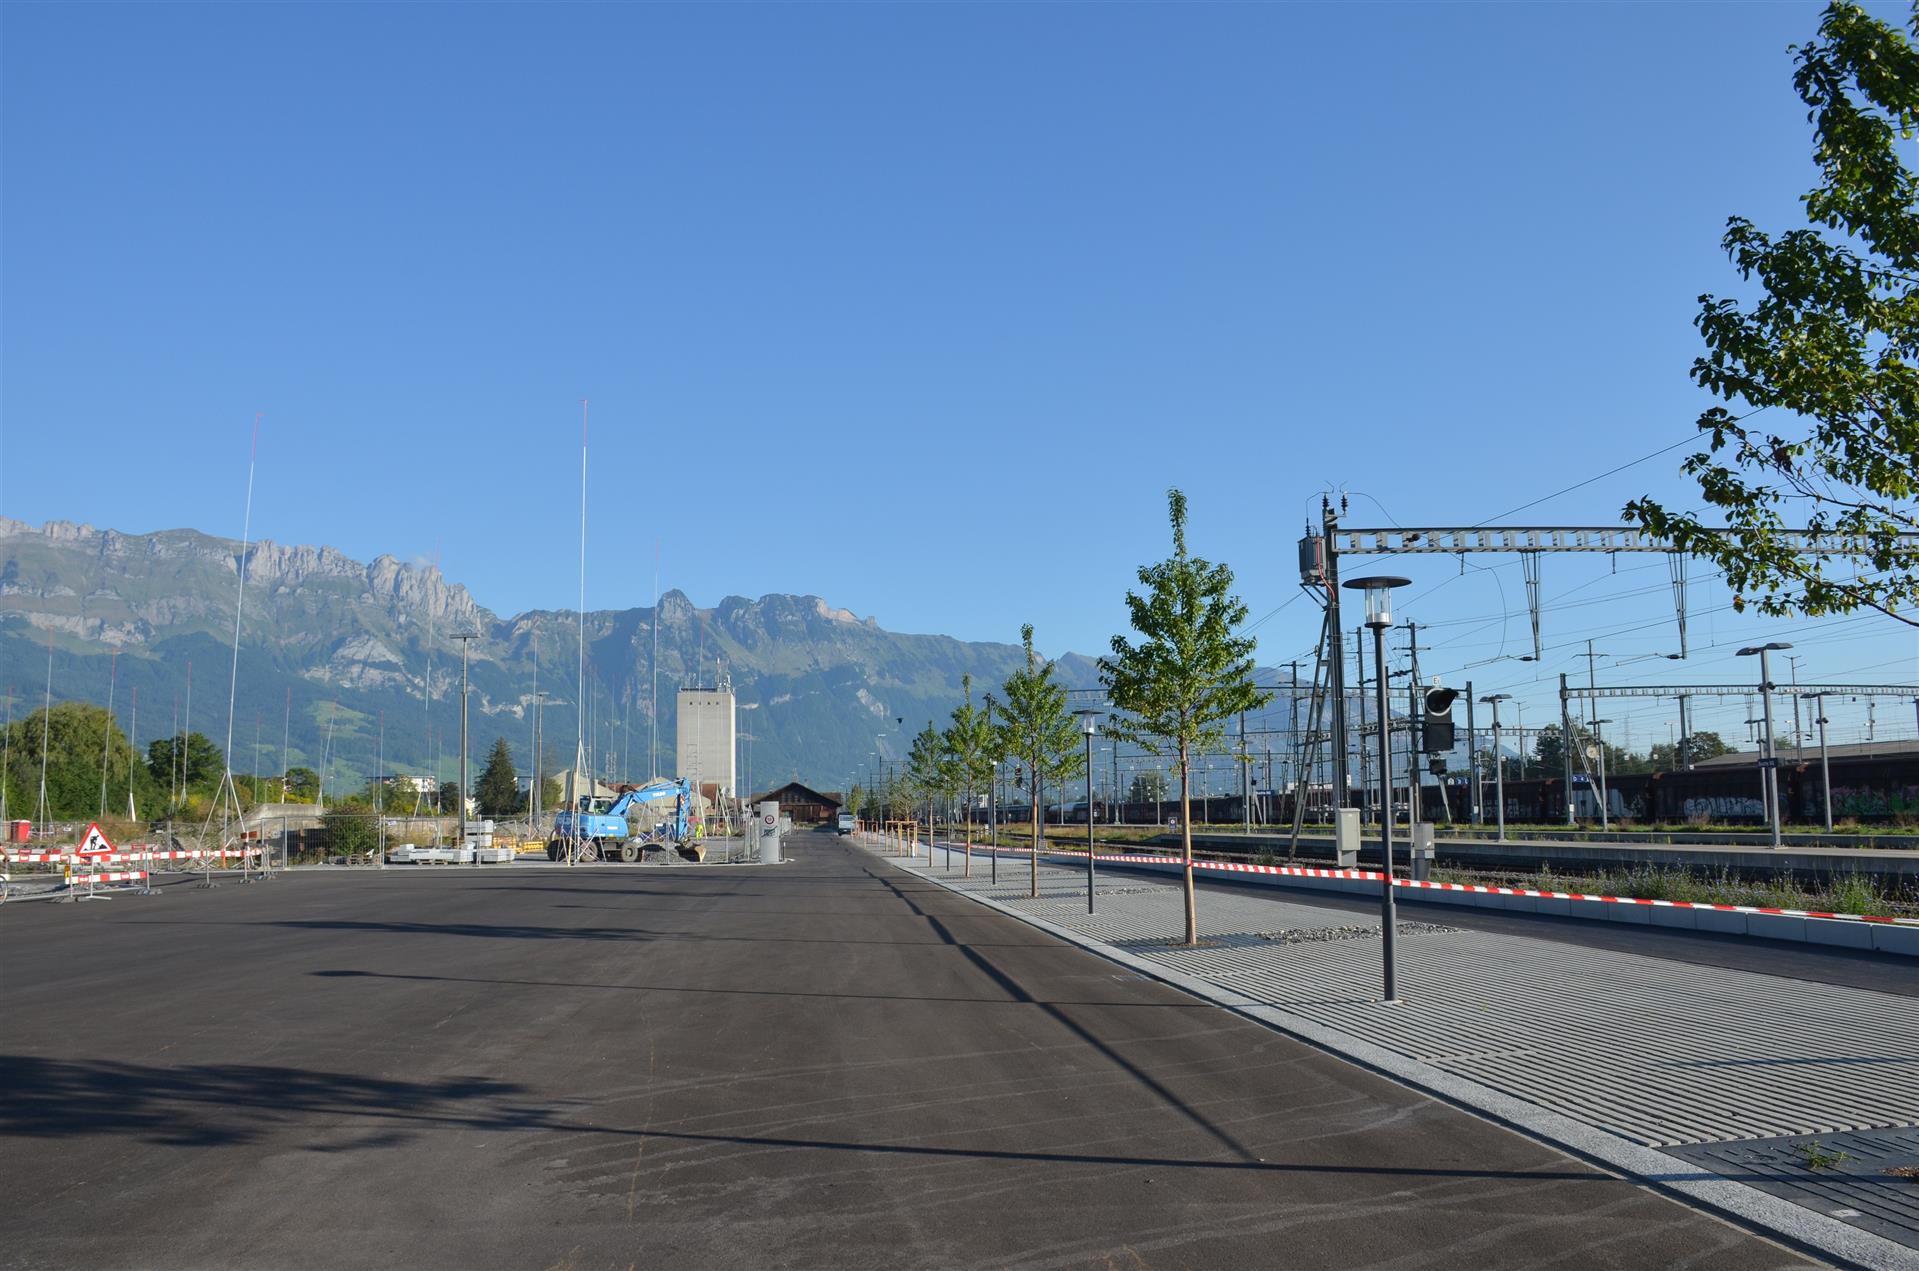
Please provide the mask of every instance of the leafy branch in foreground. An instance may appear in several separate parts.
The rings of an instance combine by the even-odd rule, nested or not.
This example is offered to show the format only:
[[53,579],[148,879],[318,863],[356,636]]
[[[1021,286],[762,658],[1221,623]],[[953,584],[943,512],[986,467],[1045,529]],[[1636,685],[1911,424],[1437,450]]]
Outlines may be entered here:
[[[1726,524],[1719,529],[1646,496],[1627,505],[1624,517],[1723,568],[1738,610],[1753,602],[1767,614],[1832,614],[1870,608],[1919,627],[1919,548],[1907,536],[1919,531],[1919,196],[1919,180],[1899,154],[1919,123],[1919,54],[1901,31],[1849,2],[1827,7],[1814,42],[1796,48],[1795,89],[1808,108],[1821,182],[1802,198],[1811,227],[1771,236],[1743,217],[1731,217],[1721,243],[1743,280],[1758,282],[1762,294],[1752,304],[1702,294],[1696,324],[1708,349],[1692,366],[1692,380],[1743,412],[1715,405],[1698,418],[1709,447],[1682,465]],[[1826,557],[1802,553],[1778,533],[1801,526],[1854,539],[1848,550]],[[1919,0],[1908,25],[1919,36]]]

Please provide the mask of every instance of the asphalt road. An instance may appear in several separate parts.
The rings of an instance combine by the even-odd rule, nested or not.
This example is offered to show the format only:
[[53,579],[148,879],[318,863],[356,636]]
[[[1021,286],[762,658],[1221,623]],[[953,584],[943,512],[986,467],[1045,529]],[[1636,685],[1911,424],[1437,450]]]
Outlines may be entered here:
[[0,1118],[7,1182],[0,1265],[114,1267],[1187,1267],[1770,1267],[1805,1263],[1776,1246],[1094,957],[895,870],[831,836],[790,838],[796,863],[774,868],[593,871],[347,871],[90,905],[12,905],[0,910]]

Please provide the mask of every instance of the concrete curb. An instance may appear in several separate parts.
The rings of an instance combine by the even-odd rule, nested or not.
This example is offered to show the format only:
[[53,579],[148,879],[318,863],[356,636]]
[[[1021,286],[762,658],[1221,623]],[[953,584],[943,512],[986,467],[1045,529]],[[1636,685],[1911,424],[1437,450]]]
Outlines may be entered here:
[[1169,985],[1395,1081],[1545,1143],[1596,1166],[1807,1253],[1871,1271],[1910,1271],[1919,1255],[1914,1250],[1660,1152],[1629,1141],[1241,995],[1200,978],[1160,966],[994,900],[963,889],[868,848],[869,854],[906,874],[1029,925],[1141,975]]

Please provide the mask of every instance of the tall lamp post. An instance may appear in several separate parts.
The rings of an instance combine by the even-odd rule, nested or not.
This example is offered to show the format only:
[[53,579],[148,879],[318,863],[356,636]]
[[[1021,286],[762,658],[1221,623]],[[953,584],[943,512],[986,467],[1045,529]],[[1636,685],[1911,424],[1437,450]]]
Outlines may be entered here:
[[1503,756],[1499,704],[1512,698],[1510,694],[1499,693],[1482,697],[1478,700],[1492,706],[1494,752],[1493,756],[1496,774],[1497,830],[1497,842],[1505,842],[1505,803],[1503,789]]
[[1087,911],[1089,915],[1095,913],[1095,872],[1092,755],[1092,743],[1097,731],[1099,715],[1103,712],[1090,708],[1084,708],[1075,712],[1081,719],[1081,730],[1085,740],[1086,774],[1087,856]]
[[[456,842],[464,849],[467,839],[467,811],[466,804],[469,792],[468,752],[468,649],[470,641],[479,637],[477,632],[455,634],[452,638],[462,642],[462,684],[460,710],[460,757],[459,790],[455,800],[459,831]],[[473,864],[477,869],[479,862],[478,847],[474,848]]]
[[1822,772],[1822,796],[1824,829],[1829,835],[1833,829],[1833,822],[1829,757],[1826,727],[1828,723],[1825,708],[1825,694],[1819,694],[1816,698],[1818,714],[1816,722],[1819,730],[1819,741]]
[[1765,775],[1764,788],[1768,810],[1772,848],[1777,851],[1782,845],[1782,824],[1777,767],[1778,761],[1774,738],[1771,695],[1774,687],[1770,679],[1768,653],[1793,648],[1788,642],[1770,642],[1764,645],[1737,649],[1737,656],[1759,655],[1761,665],[1760,690],[1763,704],[1764,752],[1760,762]]
[[988,784],[988,815],[987,832],[992,883],[997,886],[997,866],[999,857],[996,822],[996,802],[1000,760],[993,738],[993,713],[995,701],[991,693],[984,695],[985,724],[989,747],[994,749]]
[[[1393,886],[1393,829],[1391,784],[1388,677],[1382,673],[1376,677],[1376,702],[1380,757],[1379,770],[1381,807],[1384,811],[1380,819],[1382,858],[1381,920],[1383,963],[1383,999],[1388,1002],[1396,1001],[1396,919]],[[1409,579],[1387,575],[1347,580],[1344,587],[1365,592],[1366,626],[1374,632],[1375,667],[1384,668],[1384,634],[1392,624],[1391,589],[1409,585]]]

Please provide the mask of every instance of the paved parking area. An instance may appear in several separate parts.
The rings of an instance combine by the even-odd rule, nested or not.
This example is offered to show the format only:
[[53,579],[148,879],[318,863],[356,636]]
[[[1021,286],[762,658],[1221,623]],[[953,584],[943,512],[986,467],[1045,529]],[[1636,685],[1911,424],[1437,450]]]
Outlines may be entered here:
[[86,906],[24,905],[0,909],[0,1118],[10,1179],[0,1266],[725,1267],[1403,1267],[1510,1266],[1759,1268],[1808,1265],[1799,1255],[1105,961],[909,875],[827,834],[791,837],[795,864],[760,870],[346,871]]

